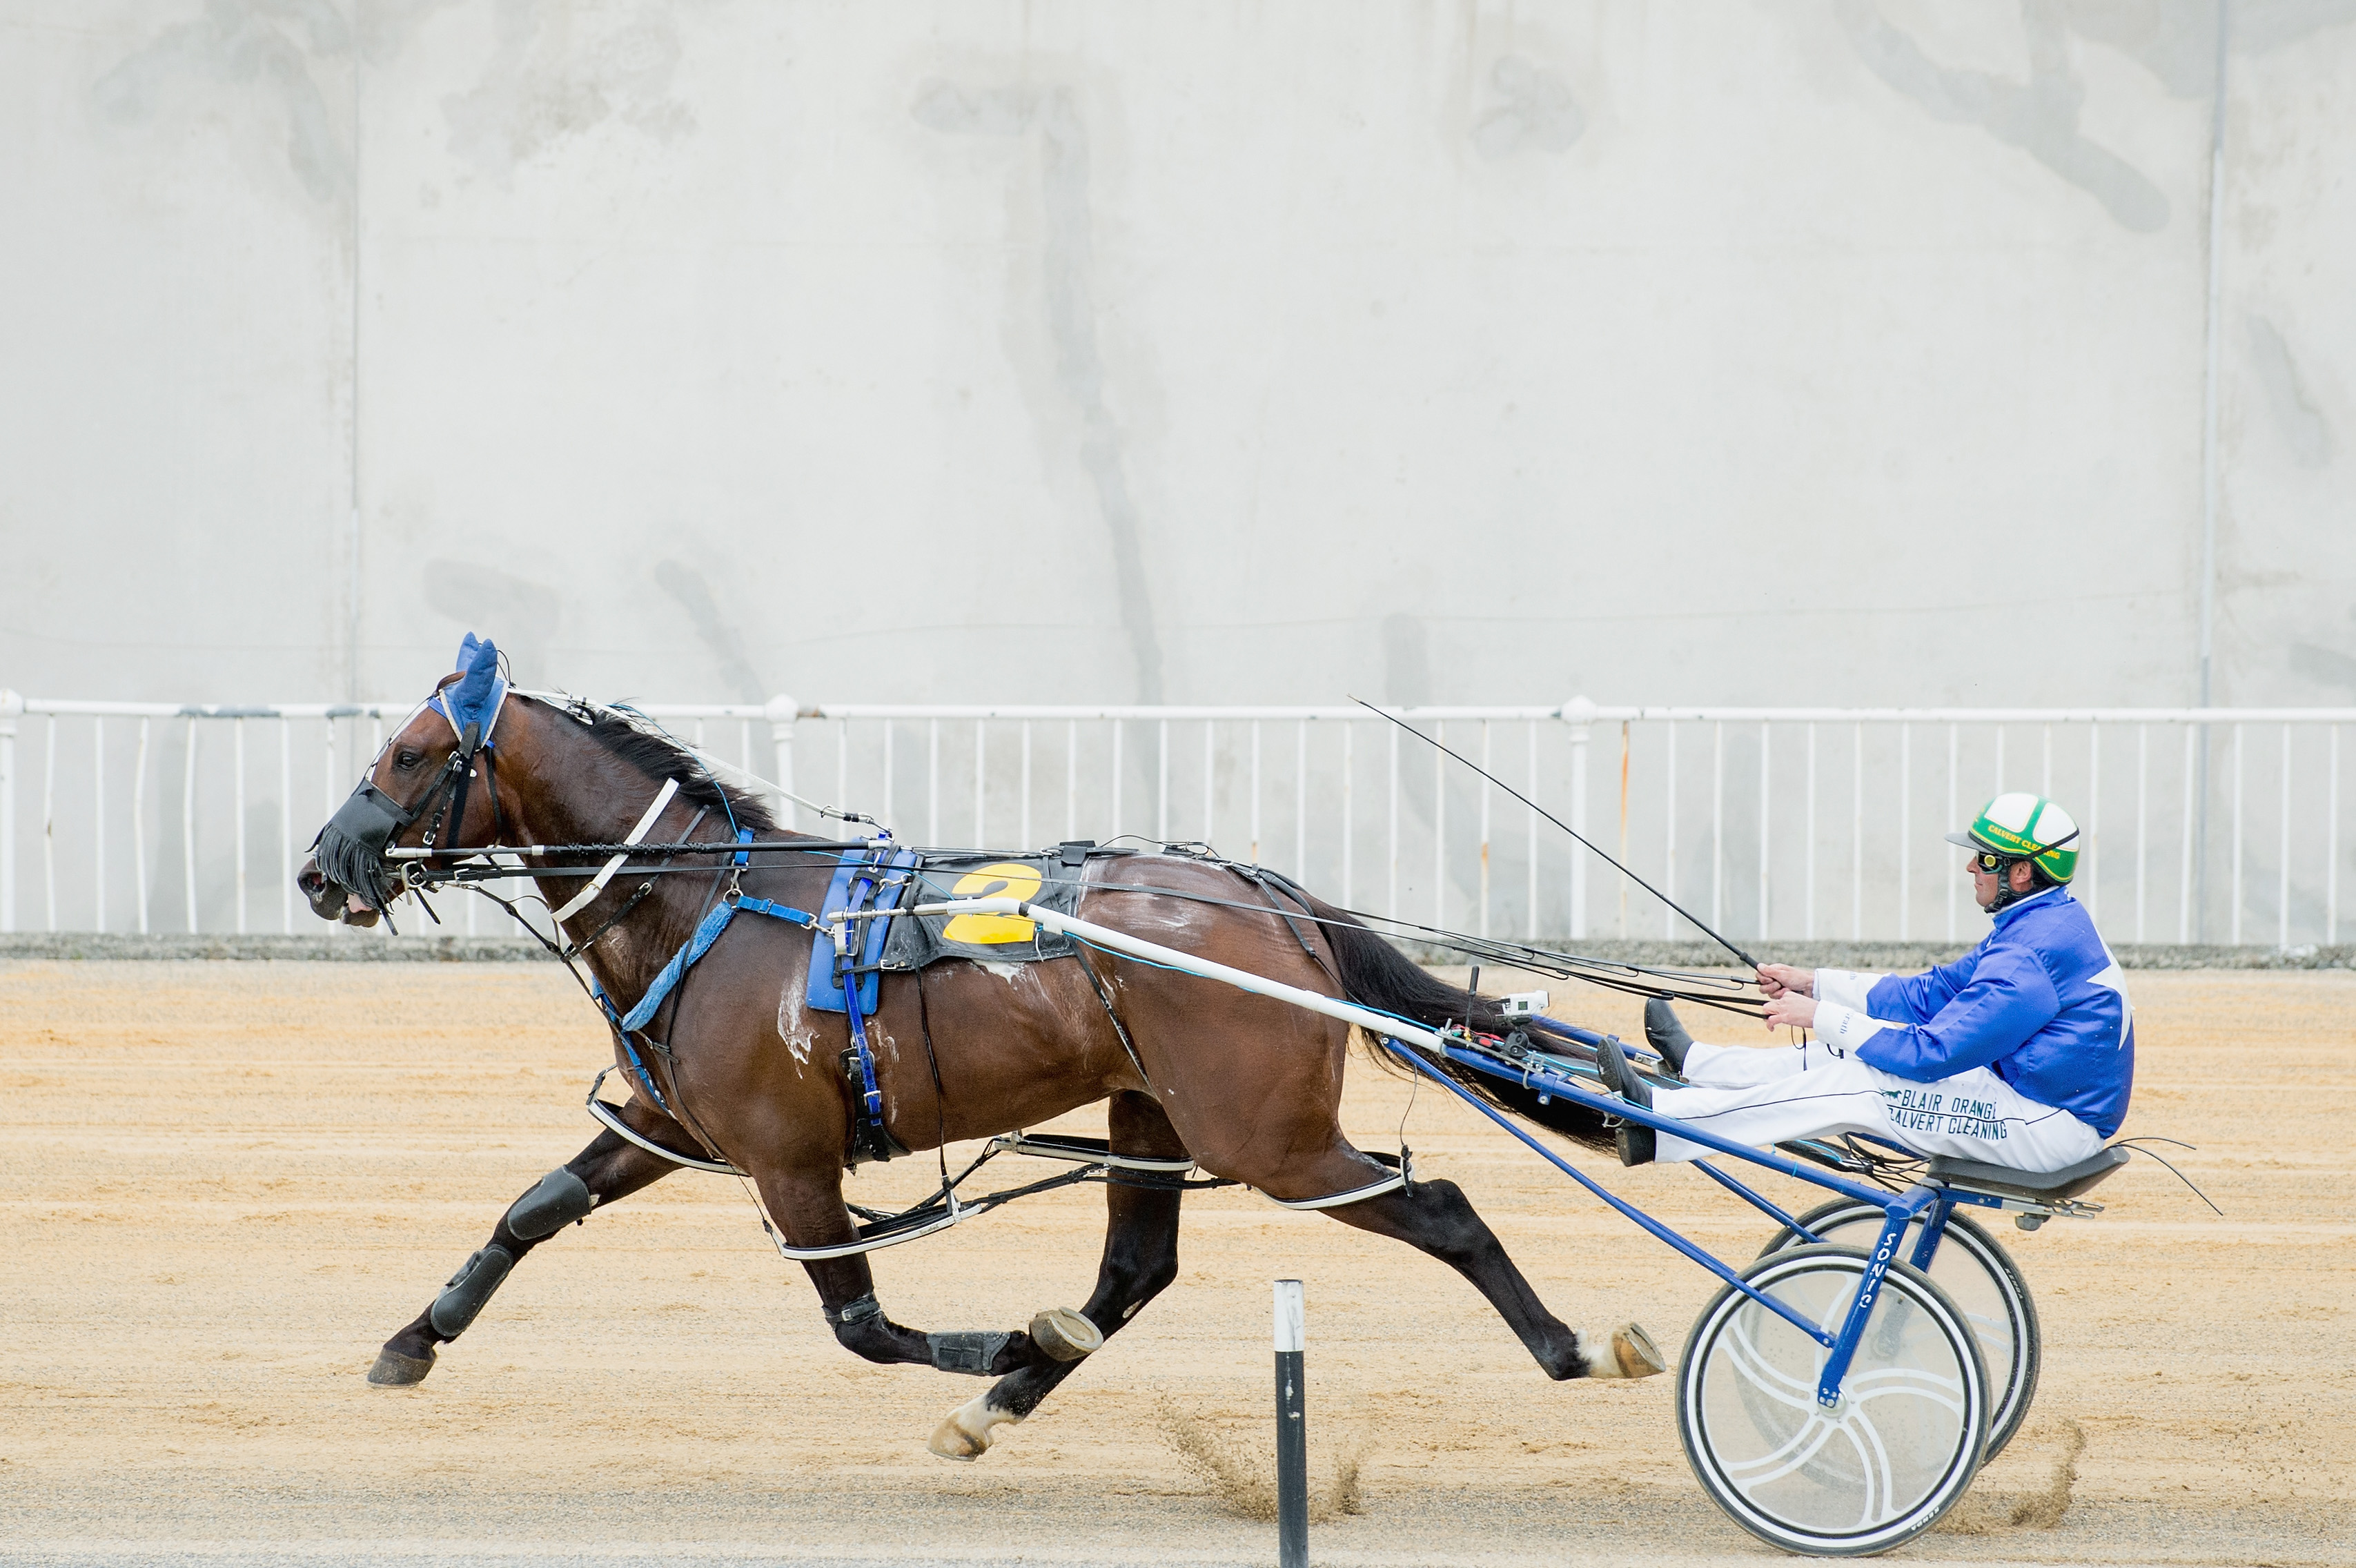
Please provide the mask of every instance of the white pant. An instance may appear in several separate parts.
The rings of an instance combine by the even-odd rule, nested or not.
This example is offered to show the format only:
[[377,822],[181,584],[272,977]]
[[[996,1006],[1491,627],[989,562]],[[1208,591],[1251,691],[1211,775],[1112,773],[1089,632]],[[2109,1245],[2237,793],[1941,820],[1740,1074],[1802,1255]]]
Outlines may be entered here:
[[[1804,1048],[1726,1047],[1697,1042],[1688,1050],[1684,1075],[1695,1088],[1654,1087],[1654,1109],[1736,1143],[1755,1145],[1847,1133],[1872,1134],[1923,1155],[1949,1155],[2027,1171],[2057,1170],[2099,1153],[2104,1140],[2091,1127],[2063,1111],[2026,1099],[1987,1068],[1924,1084],[1889,1074],[1812,1038]],[[1656,1159],[1663,1162],[1687,1161],[1708,1155],[1709,1149],[1664,1133],[1658,1136]]]

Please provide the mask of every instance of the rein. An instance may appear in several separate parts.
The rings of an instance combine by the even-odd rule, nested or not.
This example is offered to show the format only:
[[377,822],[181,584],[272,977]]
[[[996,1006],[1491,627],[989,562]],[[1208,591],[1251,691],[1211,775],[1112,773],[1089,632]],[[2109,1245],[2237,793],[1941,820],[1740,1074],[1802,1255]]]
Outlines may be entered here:
[[[1085,882],[1094,891],[1149,893],[1216,908],[1280,917],[1308,950],[1302,925],[1381,928],[1491,962],[1631,993],[1698,1004],[1755,1016],[1763,1009],[1756,1002],[1726,993],[1745,983],[1687,972],[1601,959],[1459,933],[1420,923],[1344,909],[1333,916],[1317,915],[1299,899],[1290,879],[1267,869],[1204,855],[1204,862],[1231,870],[1258,886],[1269,902],[1256,903],[1154,885],[1108,881]],[[589,843],[549,845],[492,845],[470,851],[392,850],[391,857],[413,864],[408,878],[412,885],[470,884],[506,878],[515,871],[497,865],[415,866],[430,854],[530,856],[621,854],[767,854],[833,855],[875,846],[875,839],[768,841],[748,844],[695,841],[663,843]],[[648,876],[702,873],[707,867],[656,865],[632,867],[633,874]],[[535,876],[596,876],[597,865],[535,868]],[[1282,908],[1269,891],[1272,883],[1299,907]],[[1049,876],[1050,884],[1081,880]]]

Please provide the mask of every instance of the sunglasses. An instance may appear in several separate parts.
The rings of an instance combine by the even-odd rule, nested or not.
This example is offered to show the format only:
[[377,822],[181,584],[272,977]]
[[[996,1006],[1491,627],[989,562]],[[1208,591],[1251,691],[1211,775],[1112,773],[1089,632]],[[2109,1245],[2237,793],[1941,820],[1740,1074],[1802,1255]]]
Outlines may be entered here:
[[1989,874],[2001,874],[2008,865],[2023,861],[2033,861],[2042,855],[2067,846],[2081,835],[2077,829],[2049,843],[2042,845],[2030,854],[2004,854],[1975,846],[1967,856],[1967,865],[1974,870]]

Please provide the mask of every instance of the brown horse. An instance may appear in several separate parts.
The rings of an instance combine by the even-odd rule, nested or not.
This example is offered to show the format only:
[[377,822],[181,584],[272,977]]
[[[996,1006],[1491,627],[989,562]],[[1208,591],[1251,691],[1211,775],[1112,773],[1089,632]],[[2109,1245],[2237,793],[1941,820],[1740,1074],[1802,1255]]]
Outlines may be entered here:
[[[993,972],[960,960],[884,977],[871,1035],[889,1133],[910,1151],[998,1134],[1106,1100],[1114,1154],[1184,1160],[1280,1200],[1318,1199],[1380,1184],[1393,1170],[1354,1148],[1336,1122],[1349,1033],[1341,1023],[1215,983],[1107,954],[1044,961]],[[717,780],[693,754],[626,713],[515,694],[491,712],[481,751],[465,749],[454,720],[428,706],[391,738],[298,879],[320,916],[369,925],[391,893],[382,849],[439,833],[438,845],[616,843],[669,780],[678,789],[648,825],[645,843],[724,842],[730,815],[762,844],[792,844],[755,796]],[[647,1141],[742,1169],[789,1246],[815,1250],[854,1240],[842,1181],[857,1101],[836,1065],[850,1041],[845,1015],[804,1010],[811,935],[800,927],[740,915],[616,1058],[633,1049],[652,1079],[619,1113]],[[1099,1277],[1081,1312],[1044,1313],[1027,1331],[928,1335],[893,1322],[876,1302],[868,1259],[856,1253],[805,1263],[839,1342],[865,1359],[977,1372],[996,1380],[933,1434],[934,1453],[977,1458],[1000,1423],[1017,1422],[1176,1276],[1179,1191],[1114,1182]],[[1295,920],[1234,906],[1264,901],[1258,888],[1219,864],[1167,854],[1087,864],[1084,917],[1147,940],[1427,1023],[1502,1026],[1491,1004],[1432,979],[1374,933],[1313,899]],[[1574,1332],[1551,1315],[1454,1183],[1419,1180],[1325,1211],[1344,1223],[1405,1241],[1455,1268],[1489,1301],[1552,1379],[1646,1377],[1662,1360],[1633,1324],[1601,1337]],[[479,1311],[516,1261],[567,1223],[667,1176],[676,1165],[607,1131],[518,1200],[432,1305],[386,1342],[370,1380],[414,1384]],[[726,855],[674,854],[667,864],[711,872],[618,877],[562,923],[608,999],[627,1009],[690,938],[727,882]],[[819,910],[833,856],[771,851],[741,875],[743,893]],[[1558,1101],[1544,1119],[1583,1142],[1610,1145],[1599,1122]],[[584,880],[547,875],[538,884],[551,909],[574,899]]]

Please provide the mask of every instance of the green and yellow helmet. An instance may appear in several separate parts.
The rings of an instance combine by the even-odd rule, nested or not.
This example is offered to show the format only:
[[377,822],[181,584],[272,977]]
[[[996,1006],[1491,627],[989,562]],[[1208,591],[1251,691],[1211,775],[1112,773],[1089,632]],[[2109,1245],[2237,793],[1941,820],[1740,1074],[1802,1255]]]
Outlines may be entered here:
[[2008,792],[1992,799],[1983,807],[1966,831],[1946,834],[1947,841],[1961,847],[1987,852],[2010,860],[2029,860],[2052,884],[2067,885],[2074,875],[2079,856],[2074,844],[2081,831],[2072,817],[2052,800],[2025,792]]

